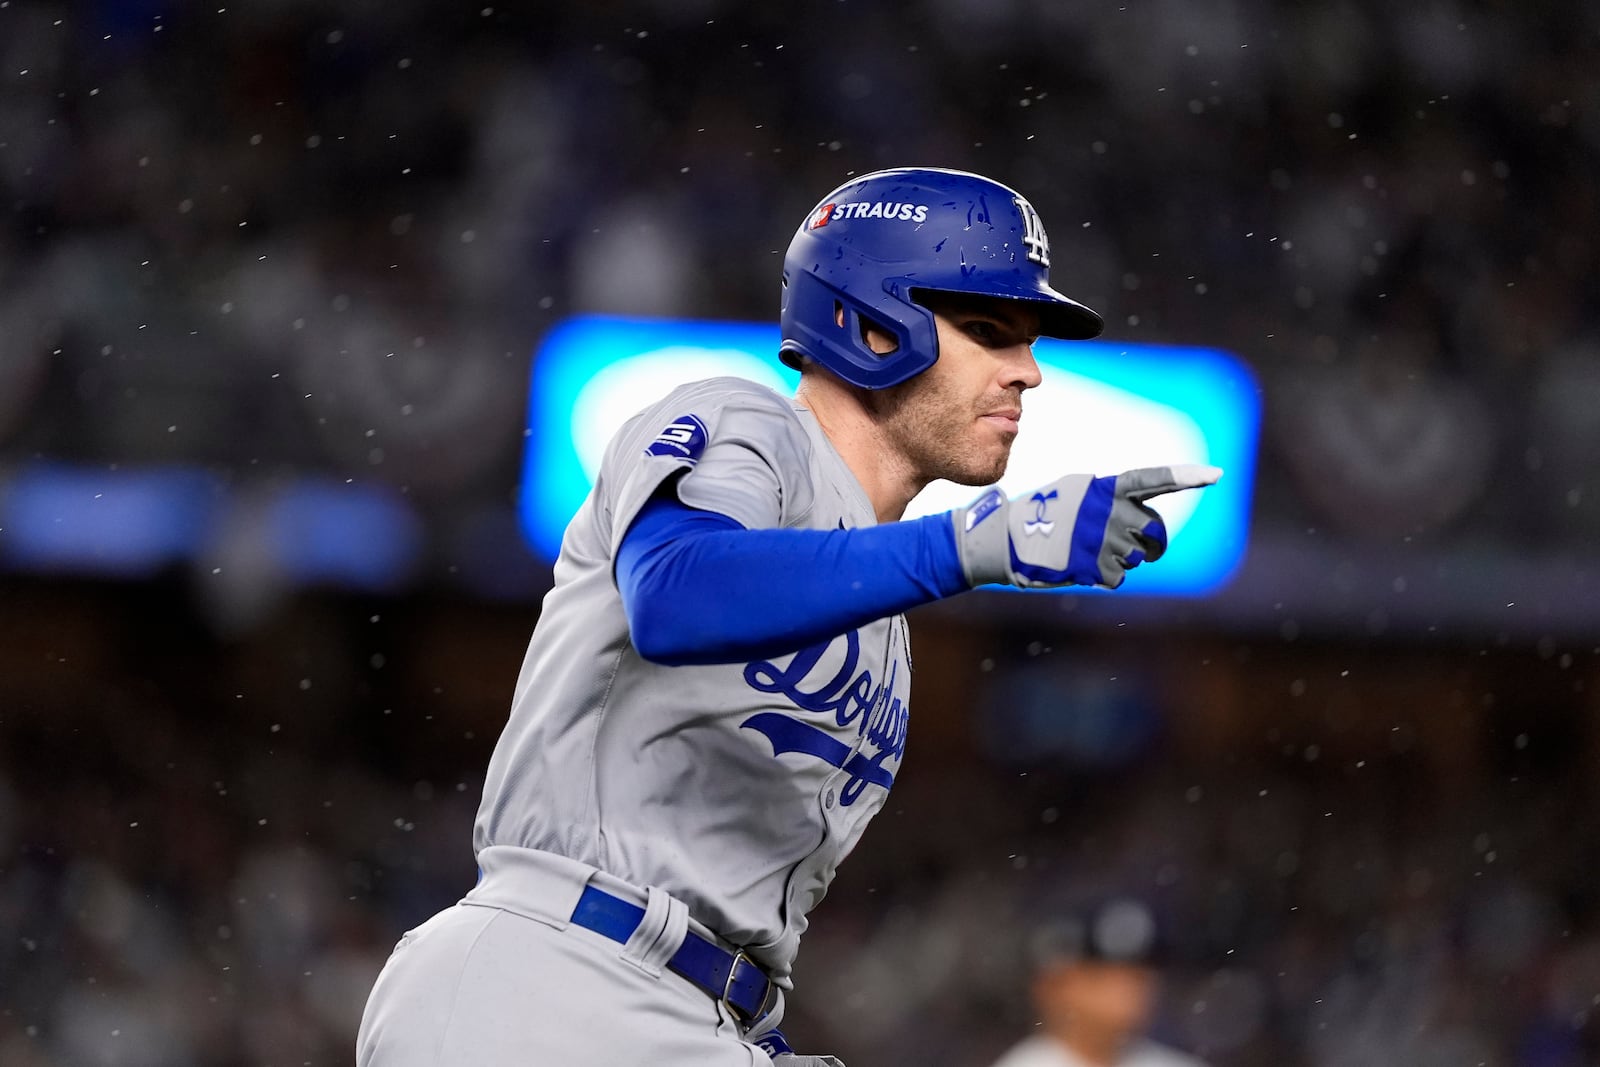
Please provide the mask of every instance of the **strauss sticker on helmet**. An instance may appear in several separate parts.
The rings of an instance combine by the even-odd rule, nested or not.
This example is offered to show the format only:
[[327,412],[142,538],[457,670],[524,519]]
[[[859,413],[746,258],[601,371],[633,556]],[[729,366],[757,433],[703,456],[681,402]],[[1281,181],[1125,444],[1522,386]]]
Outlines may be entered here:
[[837,220],[872,218],[919,223],[926,222],[929,209],[927,205],[904,202],[882,201],[863,201],[843,204],[829,203],[821,206],[811,228],[815,229]]

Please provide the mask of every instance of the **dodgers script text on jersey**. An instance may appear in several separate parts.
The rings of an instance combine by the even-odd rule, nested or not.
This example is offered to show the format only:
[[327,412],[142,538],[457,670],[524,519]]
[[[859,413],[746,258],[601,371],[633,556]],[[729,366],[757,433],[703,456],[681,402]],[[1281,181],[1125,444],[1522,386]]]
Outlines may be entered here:
[[[759,712],[740,724],[768,736],[776,755],[786,752],[803,752],[846,771],[851,776],[838,797],[841,804],[852,805],[869,783],[887,791],[893,784],[894,770],[903,754],[910,708],[896,689],[899,663],[891,663],[889,677],[876,685],[871,670],[860,668],[860,631],[851,631],[838,640],[806,649],[790,658],[785,666],[765,661],[748,664],[743,674],[748,685],[760,692],[784,696],[809,717]],[[828,662],[842,642],[844,655],[835,670]],[[849,744],[852,733],[858,744]],[[835,734],[845,731],[844,740]]]

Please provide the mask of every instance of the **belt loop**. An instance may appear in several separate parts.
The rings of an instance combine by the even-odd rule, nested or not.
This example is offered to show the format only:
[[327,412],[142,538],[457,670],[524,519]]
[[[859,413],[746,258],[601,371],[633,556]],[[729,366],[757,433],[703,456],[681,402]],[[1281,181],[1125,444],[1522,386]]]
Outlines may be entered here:
[[666,963],[682,945],[688,930],[689,915],[685,904],[658,887],[650,886],[645,889],[647,899],[644,916],[624,946],[620,956],[653,977],[660,977]]

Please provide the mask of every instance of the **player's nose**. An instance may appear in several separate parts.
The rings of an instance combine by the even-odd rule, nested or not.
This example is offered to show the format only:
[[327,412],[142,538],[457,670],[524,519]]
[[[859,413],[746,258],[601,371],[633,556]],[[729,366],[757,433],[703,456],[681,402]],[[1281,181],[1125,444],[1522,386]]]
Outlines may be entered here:
[[1001,368],[1001,386],[1007,389],[1032,389],[1042,382],[1042,374],[1033,354],[1032,345],[1028,343],[1019,343],[1007,349]]

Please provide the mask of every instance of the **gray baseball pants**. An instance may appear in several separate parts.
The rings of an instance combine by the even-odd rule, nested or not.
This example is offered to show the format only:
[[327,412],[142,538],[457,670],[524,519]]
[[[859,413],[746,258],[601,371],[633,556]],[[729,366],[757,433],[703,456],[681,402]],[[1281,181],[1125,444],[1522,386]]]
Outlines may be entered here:
[[[690,923],[685,905],[658,889],[639,890],[580,863],[546,853],[497,845],[481,852],[482,880],[463,900],[404,935],[383,968],[366,1005],[357,1040],[358,1067],[621,1067],[625,1065],[682,1065],[686,1067],[772,1067],[768,1054],[746,1041],[728,1008],[664,965],[682,942]],[[568,921],[583,889],[591,882],[646,907],[644,920],[625,946]]]

